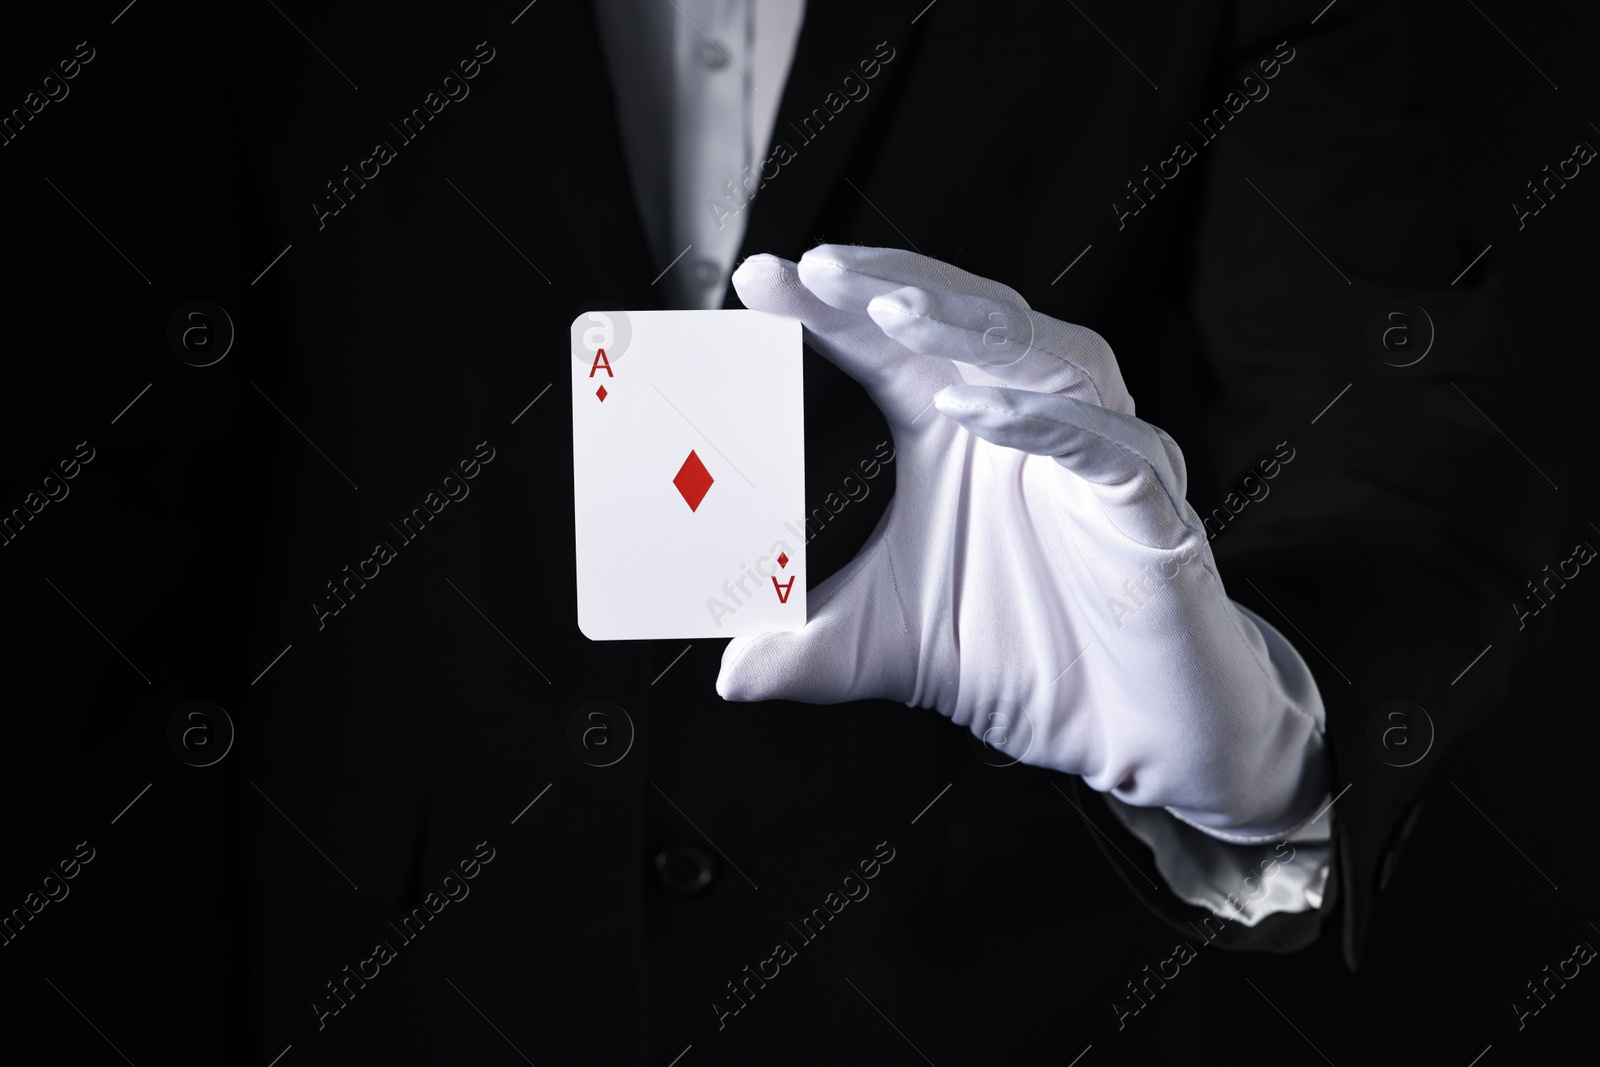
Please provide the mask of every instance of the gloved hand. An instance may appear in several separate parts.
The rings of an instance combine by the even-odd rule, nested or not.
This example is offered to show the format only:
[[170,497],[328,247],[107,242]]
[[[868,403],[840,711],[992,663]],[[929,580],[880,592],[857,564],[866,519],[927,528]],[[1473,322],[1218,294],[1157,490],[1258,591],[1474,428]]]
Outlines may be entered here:
[[799,319],[808,345],[863,384],[892,427],[898,483],[885,515],[857,557],[810,593],[810,619],[801,631],[734,639],[725,650],[716,690],[729,701],[785,699],[816,704],[881,697],[936,709],[1017,760],[1072,774],[1132,805],[1159,807],[1221,839],[1240,841],[1280,835],[1314,815],[1328,788],[1321,696],[1303,660],[1273,626],[1227,598],[1198,516],[1188,504],[1183,456],[1168,434],[1138,419],[1110,347],[1092,331],[1033,312],[1015,290],[925,257],[898,250],[824,244],[795,264],[763,254],[744,261],[731,280],[746,307]]

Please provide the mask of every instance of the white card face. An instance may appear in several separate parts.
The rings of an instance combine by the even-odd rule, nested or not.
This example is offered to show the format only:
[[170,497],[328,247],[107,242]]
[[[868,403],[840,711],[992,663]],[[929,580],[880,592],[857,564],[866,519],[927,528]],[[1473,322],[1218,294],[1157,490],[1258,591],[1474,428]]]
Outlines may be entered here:
[[571,324],[578,625],[592,641],[727,637],[802,629],[806,619],[802,332],[797,320],[749,310],[586,312]]

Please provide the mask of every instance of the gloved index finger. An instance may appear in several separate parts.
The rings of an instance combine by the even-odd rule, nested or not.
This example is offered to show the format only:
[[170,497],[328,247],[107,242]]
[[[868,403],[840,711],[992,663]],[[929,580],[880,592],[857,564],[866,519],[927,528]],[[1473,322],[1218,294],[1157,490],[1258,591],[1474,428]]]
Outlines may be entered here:
[[801,282],[794,264],[768,254],[751,256],[733,272],[732,283],[745,307],[800,320],[807,345],[863,385],[892,427],[909,426],[930,409],[934,392],[961,379],[958,370],[947,361],[932,361],[911,352],[888,338],[866,314],[843,311],[824,303]]
[[1134,404],[1110,346],[1096,332],[1005,301],[908,286],[872,299],[867,312],[890,339],[921,355],[954,360],[980,366],[1006,386],[1073,397],[1124,414],[1134,414]]
[[1026,300],[1010,287],[920,254],[899,249],[843,245],[820,245],[804,254],[799,263],[799,279],[824,303],[842,310],[865,314],[868,303],[875,297],[908,286],[946,291],[1004,301],[1023,308],[1029,307]]

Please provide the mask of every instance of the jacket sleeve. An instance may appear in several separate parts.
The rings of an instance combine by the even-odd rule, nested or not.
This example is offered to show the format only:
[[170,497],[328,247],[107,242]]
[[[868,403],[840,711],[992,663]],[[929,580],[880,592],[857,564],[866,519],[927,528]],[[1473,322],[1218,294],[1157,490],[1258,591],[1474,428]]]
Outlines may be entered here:
[[[1482,249],[1464,243],[1448,215],[1448,177],[1438,162],[1439,139],[1417,107],[1406,5],[1344,1],[1317,18],[1252,0],[1234,5],[1227,62],[1218,66],[1214,102],[1228,113],[1207,124],[1198,106],[1191,139],[1203,180],[1187,309],[1200,345],[1203,472],[1191,472],[1191,502],[1204,519],[1228,596],[1265,617],[1295,644],[1313,671],[1326,705],[1335,799],[1331,872],[1320,910],[1269,916],[1253,926],[1227,922],[1213,937],[1225,948],[1286,951],[1305,946],[1337,920],[1347,963],[1354,969],[1374,907],[1418,811],[1429,774],[1456,741],[1507,703],[1518,663],[1534,651],[1535,634],[1515,606],[1574,549],[1559,542],[1564,464],[1514,331],[1504,286],[1495,278],[1495,252],[1465,270]],[[1128,872],[1130,861],[1108,846],[1105,853],[1152,908],[1190,937],[1206,914]],[[1089,790],[1079,790],[1104,841],[1138,858],[1150,854]]]

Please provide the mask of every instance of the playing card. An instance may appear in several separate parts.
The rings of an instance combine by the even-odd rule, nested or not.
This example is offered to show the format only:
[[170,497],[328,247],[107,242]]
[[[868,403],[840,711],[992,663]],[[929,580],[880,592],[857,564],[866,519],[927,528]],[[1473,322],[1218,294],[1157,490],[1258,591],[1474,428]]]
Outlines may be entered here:
[[578,626],[592,640],[728,637],[801,629],[806,620],[802,342],[799,322],[764,312],[742,310],[587,312],[573,321],[571,334]]

